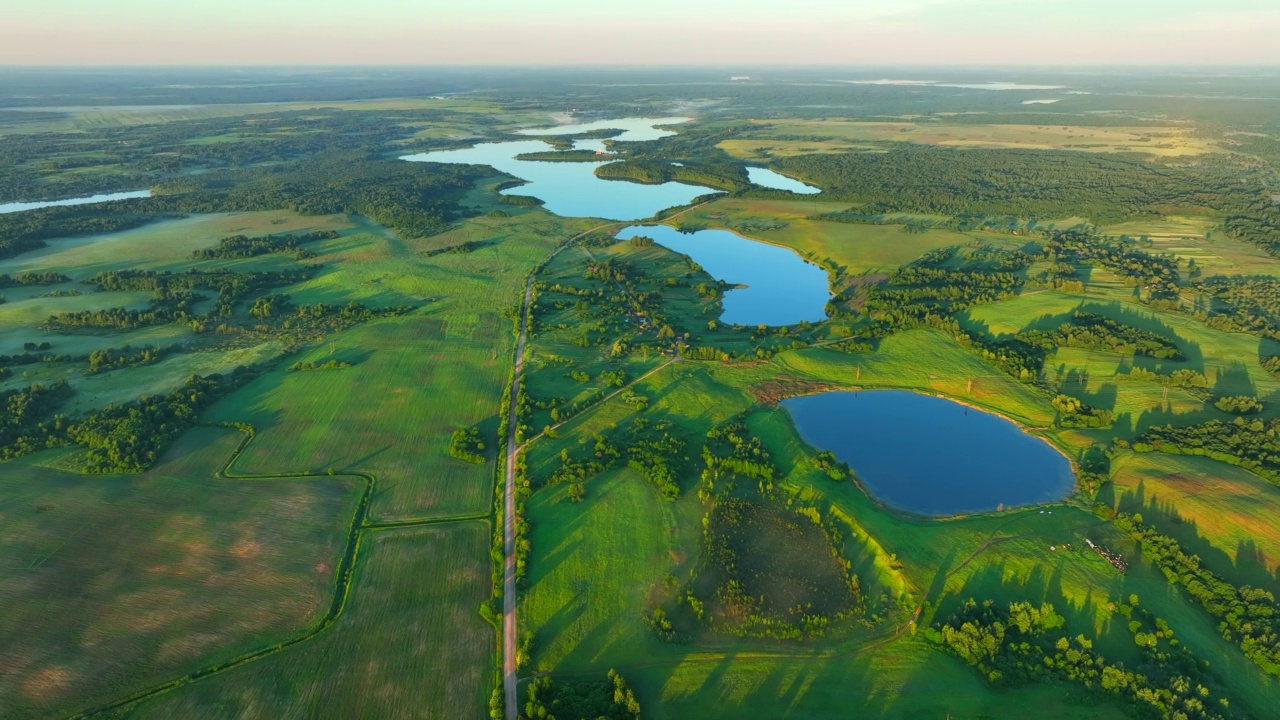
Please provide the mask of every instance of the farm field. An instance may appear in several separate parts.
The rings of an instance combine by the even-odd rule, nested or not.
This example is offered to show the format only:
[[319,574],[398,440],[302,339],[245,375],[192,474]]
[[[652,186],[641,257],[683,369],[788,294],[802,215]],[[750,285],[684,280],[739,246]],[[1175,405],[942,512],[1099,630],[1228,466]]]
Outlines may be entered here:
[[157,467],[139,476],[85,476],[57,469],[57,456],[10,462],[0,474],[0,517],[5,527],[0,595],[5,605],[0,653],[7,659],[0,687],[0,717],[63,716],[110,700],[141,687],[303,632],[328,606],[335,582],[334,571],[359,494],[357,484],[342,478],[242,482],[213,478],[239,442],[239,432],[201,427],[184,436]]
[[1197,554],[1217,572],[1240,583],[1272,589],[1280,587],[1280,542],[1273,520],[1280,490],[1248,471],[1204,458],[1151,453],[1127,455],[1119,460],[1114,477],[1114,501],[1117,507],[1139,513],[1189,547],[1196,548]]
[[333,241],[333,259],[324,272],[289,290],[290,295],[306,302],[386,304],[425,303],[421,309],[407,316],[372,322],[333,336],[328,342],[297,357],[298,362],[348,361],[354,367],[298,374],[281,367],[210,411],[213,420],[251,422],[260,432],[241,459],[239,469],[254,473],[305,470],[322,473],[332,470],[370,472],[379,478],[380,490],[370,510],[374,520],[400,520],[483,513],[491,498],[492,465],[471,465],[448,457],[449,433],[478,423],[490,434],[497,429],[496,411],[508,373],[511,342],[509,323],[500,314],[517,302],[525,272],[564,238],[557,223],[532,213],[498,224],[484,218],[465,225],[448,238],[458,243],[485,237],[486,246],[469,253],[420,257],[411,243],[365,233]]
[[482,715],[494,655],[493,630],[475,611],[489,595],[487,552],[490,532],[482,521],[439,526],[372,531],[364,537],[347,609],[334,627],[319,637],[283,650],[255,663],[164,694],[135,706],[125,717],[146,718],[192,717],[301,718],[317,716],[430,718],[446,716],[475,717]]
[[[759,139],[735,140],[721,147],[732,154],[749,159],[758,158],[771,150],[769,136],[776,135],[790,140],[790,136],[801,136],[818,141],[838,141],[855,146],[859,143],[906,142],[968,148],[1017,148],[1043,150],[1082,150],[1094,152],[1133,152],[1161,156],[1195,155],[1221,151],[1222,147],[1210,140],[1195,137],[1191,127],[1113,127],[959,123],[935,122],[873,122],[827,119],[813,120],[757,121]],[[784,145],[783,154],[791,154]]]

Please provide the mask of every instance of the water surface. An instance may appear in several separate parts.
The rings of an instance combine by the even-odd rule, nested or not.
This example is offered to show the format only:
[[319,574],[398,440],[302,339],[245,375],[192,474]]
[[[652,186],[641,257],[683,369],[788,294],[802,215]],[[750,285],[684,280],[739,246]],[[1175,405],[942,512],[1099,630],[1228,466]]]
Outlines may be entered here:
[[845,80],[841,82],[862,85],[891,85],[968,89],[1001,91],[1024,90],[1048,90],[1061,89],[1066,86],[1058,85],[1024,84],[1015,82],[999,81],[993,81],[969,83],[957,83],[932,80],[881,79],[879,80]]
[[939,516],[989,511],[1004,508],[1063,500],[1072,490],[1075,478],[1068,459],[1041,439],[1027,433],[1007,419],[945,399],[906,391],[873,390],[856,392],[831,392],[789,399],[780,403],[791,415],[801,436],[813,447],[830,451],[850,466],[867,492],[891,507],[916,513]]
[[804,259],[793,250],[746,238],[726,230],[704,230],[684,234],[669,226],[630,226],[620,231],[616,237],[626,240],[636,236],[645,236],[672,250],[689,256],[715,279],[747,287],[730,289],[724,294],[722,322],[731,324],[779,326],[795,324],[804,321],[818,322],[826,318],[826,304],[831,297],[826,271]]
[[100,194],[84,197],[52,201],[22,202],[0,203],[0,214],[10,213],[56,206],[70,206],[148,197],[152,196],[150,190],[135,191]]
[[821,189],[807,184],[767,168],[748,166],[747,171],[749,180],[754,184],[768,188],[784,190],[799,194],[815,194],[820,193]]
[[[614,158],[607,156],[596,162],[547,162],[516,160],[518,154],[549,151],[553,148],[543,140],[482,143],[469,148],[415,154],[401,157],[407,161],[486,165],[526,181],[524,185],[502,191],[506,195],[532,196],[542,200],[547,211],[566,217],[595,217],[614,220],[634,220],[647,218],[666,208],[687,204],[698,196],[717,191],[712,188],[673,182],[651,185],[619,180],[602,180],[593,174],[597,166]],[[653,123],[669,123],[687,118],[660,118],[656,119],[626,119],[521,131],[525,134],[563,135],[603,128],[621,128],[627,131],[614,141],[646,140],[674,133],[653,127]],[[574,149],[604,149],[601,140],[577,140]]]
[[689,122],[689,117],[664,117],[662,118],[627,118],[604,120],[542,128],[531,128],[518,131],[520,135],[544,136],[567,135],[606,129],[616,129],[624,132],[611,139],[623,142],[653,140],[675,135],[675,131],[663,129],[661,127]]

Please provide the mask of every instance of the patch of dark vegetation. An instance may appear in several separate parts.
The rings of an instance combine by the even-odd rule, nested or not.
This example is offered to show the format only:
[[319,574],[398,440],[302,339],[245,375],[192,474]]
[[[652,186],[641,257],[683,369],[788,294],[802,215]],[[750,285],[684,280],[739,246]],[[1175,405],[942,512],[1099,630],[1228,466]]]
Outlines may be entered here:
[[484,246],[483,243],[476,241],[469,241],[442,248],[437,248],[424,251],[419,254],[425,257],[431,257],[444,254],[468,254]]
[[1274,376],[1280,377],[1280,356],[1275,355],[1265,356],[1260,356],[1260,363],[1263,369]]
[[70,282],[71,278],[61,273],[49,271],[45,272],[24,272],[12,277],[6,274],[0,274],[0,288],[51,285]]
[[1155,333],[1138,329],[1097,314],[1076,310],[1070,319],[1052,330],[1034,330],[1021,333],[1017,336],[1025,342],[1049,351],[1062,347],[1069,347],[1123,354],[1134,354],[1153,358],[1179,361],[1186,358],[1172,341]]
[[848,566],[835,549],[840,539],[824,527],[817,511],[798,512],[769,501],[730,497],[717,501],[707,515],[704,537],[705,563],[694,582],[695,593],[706,607],[704,619],[717,629],[740,636],[791,639],[822,635],[831,621],[859,614],[862,608],[857,578],[848,574]]
[[307,362],[298,361],[289,366],[289,371],[300,372],[348,368],[354,366],[353,362],[334,359],[319,363],[309,361]]
[[1146,162],[1136,158],[1097,153],[988,149],[978,152],[898,142],[883,153],[818,154],[779,158],[774,161],[785,173],[822,188],[829,195],[854,202],[877,203],[879,210],[939,215],[1009,215],[1043,218],[1083,215],[1100,224],[1162,214],[1204,214],[1208,209],[1229,212],[1240,218],[1231,232],[1244,239],[1267,237],[1265,228],[1271,226],[1264,187],[1242,185],[1237,173]]
[[485,454],[486,446],[482,435],[478,427],[474,426],[456,430],[451,434],[449,446],[449,453],[451,457],[475,464],[483,464],[485,460]]
[[514,159],[522,161],[567,162],[596,162],[610,158],[607,154],[600,154],[593,150],[582,149],[575,150],[546,151],[517,154]]
[[1054,263],[1097,265],[1110,269],[1140,291],[1140,301],[1155,309],[1176,310],[1182,305],[1179,290],[1180,276],[1177,259],[1174,255],[1149,253],[1139,247],[1137,242],[1123,236],[1119,238],[1101,237],[1088,230],[1072,229],[1047,233],[1044,249],[1045,258]]
[[289,254],[300,260],[315,257],[315,254],[301,245],[327,239],[333,239],[339,236],[336,231],[327,230],[298,234],[272,235],[260,237],[250,237],[242,235],[233,236],[220,239],[215,247],[196,250],[192,256],[198,259],[217,259],[253,257],[273,253],[282,253]]
[[1111,411],[1090,406],[1078,399],[1067,395],[1059,394],[1052,399],[1052,405],[1058,414],[1056,424],[1061,427],[1070,428],[1095,428],[1109,426],[1113,420]]
[[63,430],[63,419],[55,416],[55,411],[75,392],[64,380],[47,386],[36,384],[23,389],[0,392],[0,403],[5,411],[0,416],[0,459],[9,459],[59,445],[57,437]]
[[0,259],[7,258],[44,247],[47,239],[107,233],[136,228],[160,218],[152,213],[130,213],[119,210],[109,212],[81,207],[53,207],[23,212],[0,215]]
[[1213,404],[1218,410],[1237,415],[1244,415],[1260,413],[1263,409],[1263,404],[1257,397],[1249,396],[1224,396],[1216,399]]
[[157,345],[136,349],[127,345],[120,348],[94,350],[88,356],[88,373],[93,374],[122,368],[146,365],[154,363],[168,355],[183,352],[185,348],[181,345]]
[[576,457],[566,448],[560,452],[559,464],[546,481],[547,485],[569,483],[576,500],[584,499],[582,484],[621,461],[641,474],[665,500],[675,500],[681,493],[678,476],[686,443],[669,419],[653,421],[645,417],[636,417],[623,430],[612,435],[596,434],[586,456]]
[[1230,332],[1244,332],[1273,339],[1280,339],[1280,280],[1270,277],[1215,277],[1205,280],[1199,287],[1212,297],[1213,307],[1196,313],[1209,327]]
[[555,678],[544,676],[533,679],[527,691],[526,702],[519,716],[522,720],[639,720],[641,716],[641,707],[633,692],[624,678],[611,668],[606,678]]
[[258,374],[254,369],[241,367],[227,375],[193,376],[181,387],[167,394],[143,397],[123,405],[111,405],[76,418],[66,418],[55,413],[72,393],[64,382],[47,387],[36,385],[21,391],[11,391],[1,395],[9,413],[0,426],[0,459],[9,459],[47,448],[78,446],[86,448],[78,469],[89,474],[136,473],[150,468],[169,444],[196,424],[199,413]]

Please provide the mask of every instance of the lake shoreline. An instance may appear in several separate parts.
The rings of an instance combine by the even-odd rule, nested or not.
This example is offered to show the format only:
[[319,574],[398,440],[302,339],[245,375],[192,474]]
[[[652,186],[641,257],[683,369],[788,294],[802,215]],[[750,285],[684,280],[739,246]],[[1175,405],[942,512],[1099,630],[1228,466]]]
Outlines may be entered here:
[[855,385],[823,389],[799,393],[771,405],[783,411],[797,436],[811,449],[824,450],[802,432],[793,412],[780,404],[788,400],[834,393],[887,392],[903,392],[950,402],[1002,420],[1017,429],[1022,436],[1038,440],[1067,462],[1072,481],[1060,499],[1009,504],[1001,502],[993,509],[940,514],[934,514],[897,506],[873,492],[851,467],[851,481],[864,495],[880,509],[903,517],[933,521],[947,521],[978,516],[1000,514],[1004,512],[1061,505],[1071,505],[1080,488],[1078,463],[1055,440],[1046,435],[1047,427],[1034,426],[995,409],[985,407],[973,401],[957,398],[942,392],[908,387]]

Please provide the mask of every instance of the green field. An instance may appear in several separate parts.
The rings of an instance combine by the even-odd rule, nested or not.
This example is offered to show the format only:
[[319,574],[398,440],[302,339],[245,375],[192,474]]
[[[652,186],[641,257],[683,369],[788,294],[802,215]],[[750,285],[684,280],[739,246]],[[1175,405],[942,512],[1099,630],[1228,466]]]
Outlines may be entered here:
[[1114,477],[1114,500],[1119,507],[1138,512],[1189,547],[1195,548],[1198,555],[1217,572],[1243,584],[1272,588],[1280,586],[1277,570],[1280,565],[1280,534],[1274,522],[1280,489],[1245,470],[1203,458],[1152,454],[1133,454],[1123,458],[1117,465]]
[[487,685],[494,657],[493,630],[474,610],[490,595],[487,550],[490,534],[482,521],[444,526],[376,531],[366,535],[361,544],[359,562],[348,607],[336,625],[321,636],[282,651],[265,659],[144,702],[128,713],[127,717],[249,718],[364,717],[478,717],[488,697]]
[[[543,718],[522,704],[494,714],[495,689],[538,687],[619,673],[652,718],[1269,718],[1280,705],[1279,594],[1280,476],[1280,339],[1280,215],[1267,200],[1279,101],[1217,109],[1158,93],[1123,93],[1082,75],[1071,82],[1095,90],[1049,108],[917,86],[774,83],[659,83],[541,82],[536,71],[509,87],[485,75],[443,81],[437,97],[83,107],[0,111],[0,191],[53,199],[93,187],[156,187],[157,197],[135,203],[0,217],[0,458],[0,620],[0,718],[88,716],[146,718]],[[801,394],[889,388],[936,395],[1003,417],[1065,454],[1080,482],[1056,502],[937,517],[895,510],[865,490],[856,464],[806,444],[781,401]],[[403,154],[509,140],[518,129],[628,115],[691,115],[656,142],[611,142],[611,152],[643,169],[673,163],[724,191],[652,218],[605,223],[502,202],[513,179],[492,170],[394,160]],[[610,238],[623,225],[662,222],[684,232],[715,228],[791,250],[826,270],[833,296],[825,319],[782,327],[721,323],[727,283],[652,240]],[[774,161],[774,168],[804,167],[823,191],[807,197],[745,184],[745,168]],[[1174,444],[1149,429],[1233,422]],[[503,556],[506,489],[514,495],[513,557]],[[1193,455],[1222,437],[1239,443],[1217,460]],[[513,684],[505,687],[503,640],[518,646]],[[1175,695],[1184,710],[1205,698],[1214,716],[1156,707]],[[515,638],[495,618],[505,599],[515,605]],[[512,561],[516,593],[503,598],[505,561]],[[937,452],[921,432],[908,451]]]
[[[795,142],[789,136],[804,136],[813,140],[802,141],[803,152],[846,150],[864,143],[906,142],[967,148],[1012,148],[1042,150],[1080,150],[1094,152],[1131,152],[1162,156],[1198,155],[1224,150],[1220,144],[1195,136],[1191,126],[1141,127],[1109,127],[963,123],[873,122],[826,119],[808,120],[759,121],[751,139],[729,140],[719,146],[732,154],[749,159],[789,153]],[[823,143],[844,143],[833,148],[823,147]]]
[[[244,482],[213,479],[239,440],[238,432],[203,428],[187,433],[158,467],[140,476],[83,476],[26,460],[8,464],[0,482],[0,517],[5,529],[0,595],[5,605],[0,653],[6,658],[6,670],[0,683],[0,717],[62,716],[251,649],[299,634],[326,611],[333,591],[335,569],[358,494],[358,486],[345,478]],[[58,455],[41,459],[56,465]]]

